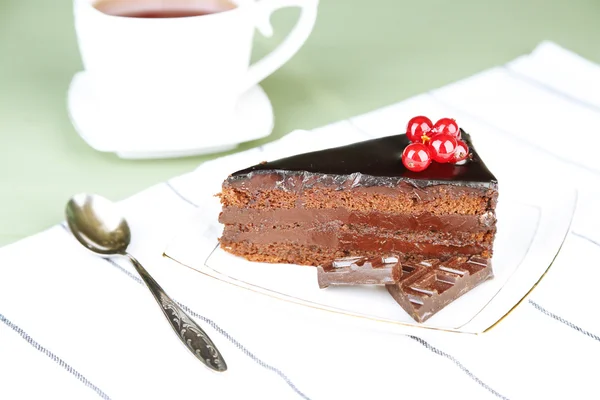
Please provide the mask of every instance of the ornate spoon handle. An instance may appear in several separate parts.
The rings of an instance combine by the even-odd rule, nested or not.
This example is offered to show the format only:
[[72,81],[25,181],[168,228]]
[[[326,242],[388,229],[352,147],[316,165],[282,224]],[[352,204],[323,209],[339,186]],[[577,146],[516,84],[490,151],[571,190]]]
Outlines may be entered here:
[[164,291],[160,286],[149,274],[146,270],[134,257],[129,254],[125,254],[130,260],[145,283],[159,304],[165,316],[180,339],[193,354],[206,365],[213,370],[221,372],[227,370],[227,366],[221,354],[207,334],[195,323],[193,319],[186,314]]

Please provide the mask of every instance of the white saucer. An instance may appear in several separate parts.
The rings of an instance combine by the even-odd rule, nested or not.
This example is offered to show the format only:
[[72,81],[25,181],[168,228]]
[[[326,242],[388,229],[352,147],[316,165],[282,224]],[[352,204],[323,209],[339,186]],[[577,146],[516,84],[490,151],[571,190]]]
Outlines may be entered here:
[[[261,87],[256,85],[241,96],[231,121],[226,121],[218,127],[204,127],[175,141],[163,132],[157,132],[150,121],[124,121],[123,114],[118,115],[103,105],[108,104],[96,97],[85,72],[79,72],[73,77],[68,92],[68,109],[71,122],[82,139],[94,149],[103,152],[112,152],[125,159],[168,158],[213,153],[233,149],[240,143],[266,137],[271,133],[274,123],[273,109],[268,97]],[[139,131],[141,135],[133,139],[131,129]]]

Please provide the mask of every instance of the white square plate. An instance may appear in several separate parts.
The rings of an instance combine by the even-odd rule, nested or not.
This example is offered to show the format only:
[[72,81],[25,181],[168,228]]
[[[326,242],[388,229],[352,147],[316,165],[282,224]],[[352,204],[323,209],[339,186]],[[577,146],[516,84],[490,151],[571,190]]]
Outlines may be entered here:
[[[478,334],[488,331],[512,311],[533,289],[551,266],[567,235],[576,205],[576,190],[552,191],[550,186],[540,187],[529,185],[525,187],[501,187],[497,210],[498,230],[494,246],[493,267],[495,278],[485,282],[456,300],[424,323],[418,324],[395,302],[383,286],[330,287],[326,289],[318,289],[316,268],[306,266],[273,264],[250,262],[219,249],[214,235],[215,229],[206,228],[218,226],[218,211],[205,212],[185,224],[165,251],[165,255],[182,264],[218,280],[271,297],[311,308],[394,325],[415,333],[424,329],[448,332]],[[214,250],[206,257],[207,247]]]

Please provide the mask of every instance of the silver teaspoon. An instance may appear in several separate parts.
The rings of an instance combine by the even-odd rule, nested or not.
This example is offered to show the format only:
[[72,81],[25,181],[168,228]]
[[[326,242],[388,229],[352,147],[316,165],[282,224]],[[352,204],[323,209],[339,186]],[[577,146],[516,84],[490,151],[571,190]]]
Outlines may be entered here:
[[131,239],[131,233],[126,220],[119,212],[114,203],[98,195],[79,194],[72,197],[67,204],[65,211],[68,225],[75,238],[86,248],[103,257],[124,256],[130,260],[160,306],[165,316],[180,339],[191,352],[208,367],[216,371],[227,371],[227,366],[221,354],[207,334],[171,299],[138,261],[126,251]]

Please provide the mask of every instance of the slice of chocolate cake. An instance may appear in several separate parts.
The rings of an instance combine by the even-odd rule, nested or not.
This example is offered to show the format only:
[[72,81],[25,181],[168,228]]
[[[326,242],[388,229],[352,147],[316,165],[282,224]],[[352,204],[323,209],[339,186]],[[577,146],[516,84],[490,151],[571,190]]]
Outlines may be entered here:
[[486,167],[474,148],[469,135],[461,130],[460,135],[470,150],[469,159],[462,165],[434,162],[421,172],[414,172],[406,168],[402,161],[402,153],[410,143],[406,135],[383,137],[346,146],[308,153],[261,164],[233,173],[224,182],[220,196],[223,209],[218,220],[226,226],[220,241],[222,249],[253,261],[315,265],[325,264],[336,258],[352,256],[378,257],[382,254],[397,254],[401,262],[416,262],[433,258],[444,260],[456,256],[477,256],[487,259],[491,257],[496,228],[495,208],[498,195],[497,179]]

